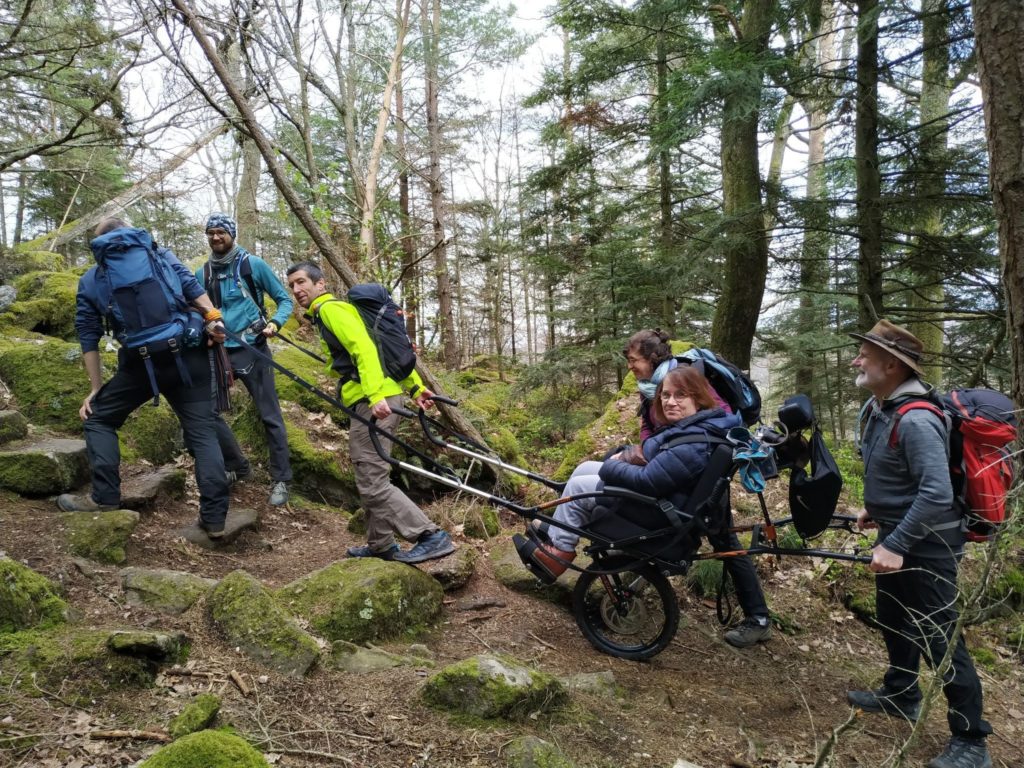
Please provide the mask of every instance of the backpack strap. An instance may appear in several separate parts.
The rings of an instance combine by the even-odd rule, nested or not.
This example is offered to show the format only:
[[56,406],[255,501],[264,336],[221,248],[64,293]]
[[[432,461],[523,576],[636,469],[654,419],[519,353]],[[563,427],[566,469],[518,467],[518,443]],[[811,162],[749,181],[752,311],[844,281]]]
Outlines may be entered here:
[[235,281],[241,292],[245,295],[256,305],[262,319],[267,321],[263,293],[258,289],[253,276],[252,267],[247,252],[236,259],[235,276]]
[[203,284],[207,294],[213,305],[220,310],[222,304],[220,292],[219,282],[213,279],[212,261],[208,260],[203,264]]
[[947,417],[942,408],[929,400],[919,399],[915,399],[903,404],[897,408],[893,418],[893,421],[888,440],[888,447],[895,448],[898,441],[897,429],[902,418],[906,413],[912,410],[925,410],[934,414],[940,419],[947,430],[949,429],[949,422]]

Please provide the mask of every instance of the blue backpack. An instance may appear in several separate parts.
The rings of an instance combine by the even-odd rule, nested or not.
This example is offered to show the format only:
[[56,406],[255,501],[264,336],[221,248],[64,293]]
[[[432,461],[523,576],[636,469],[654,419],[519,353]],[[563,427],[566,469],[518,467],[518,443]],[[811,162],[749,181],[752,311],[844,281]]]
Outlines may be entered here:
[[735,365],[710,350],[695,347],[676,357],[677,362],[694,366],[702,373],[722,399],[726,401],[734,412],[740,415],[746,425],[751,426],[760,420],[761,406],[761,396],[756,386],[749,376]]
[[154,395],[154,405],[158,399],[158,388],[151,358],[153,354],[168,351],[172,353],[184,383],[191,387],[192,381],[180,355],[189,321],[188,305],[184,297],[180,278],[167,260],[157,253],[155,244],[150,234],[143,229],[126,227],[113,230],[94,239],[90,244],[97,266],[97,283],[107,289],[109,303],[107,309],[119,329],[118,340],[127,352],[144,360]]

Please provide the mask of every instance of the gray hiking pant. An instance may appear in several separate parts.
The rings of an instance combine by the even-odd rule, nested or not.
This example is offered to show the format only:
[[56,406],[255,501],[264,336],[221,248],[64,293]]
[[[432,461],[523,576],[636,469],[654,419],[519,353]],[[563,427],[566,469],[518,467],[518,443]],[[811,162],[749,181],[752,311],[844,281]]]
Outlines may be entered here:
[[[371,441],[369,427],[353,418],[349,431],[350,457],[353,463],[357,487],[367,522],[367,543],[373,551],[387,550],[395,542],[394,533],[411,542],[415,541],[424,533],[439,529],[415,503],[390,482],[391,466],[376,452]],[[392,434],[401,417],[393,413],[377,423],[385,430]],[[357,404],[354,409],[358,416],[368,420],[373,416],[366,401]],[[405,399],[401,395],[386,398],[390,407],[401,407]],[[380,437],[382,447],[390,455],[391,442]]]
[[[235,378],[240,380],[250,394],[264,427],[268,446],[270,474],[273,482],[291,482],[292,478],[286,430],[276,390],[273,368],[266,360],[241,347],[227,348]],[[217,438],[222,450],[226,469],[246,474],[249,468],[249,463],[231,430],[220,415],[215,403]],[[269,356],[270,352],[266,343],[257,343],[255,348]]]

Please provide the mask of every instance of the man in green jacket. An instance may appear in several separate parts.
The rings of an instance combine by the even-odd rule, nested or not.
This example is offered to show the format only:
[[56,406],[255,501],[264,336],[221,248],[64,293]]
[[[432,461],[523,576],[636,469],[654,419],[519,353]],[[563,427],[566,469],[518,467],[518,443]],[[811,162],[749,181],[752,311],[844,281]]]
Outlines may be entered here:
[[[419,407],[428,407],[433,396],[415,371],[400,383],[389,378],[382,369],[377,349],[357,309],[350,303],[335,298],[327,290],[322,269],[310,262],[300,262],[287,269],[287,283],[295,299],[318,329],[332,361],[331,367],[341,378],[340,396],[343,404],[365,420],[375,416],[383,430],[392,433],[400,418],[391,409],[402,405],[406,390]],[[371,441],[369,426],[353,418],[349,431],[350,456],[354,466],[356,482],[367,520],[367,544],[347,549],[349,557],[376,557],[408,563],[416,563],[448,555],[455,549],[450,536],[431,521],[421,509],[390,481],[391,466],[376,451]],[[404,552],[395,541],[395,533],[416,544]],[[386,451],[390,449],[390,441],[380,440]]]

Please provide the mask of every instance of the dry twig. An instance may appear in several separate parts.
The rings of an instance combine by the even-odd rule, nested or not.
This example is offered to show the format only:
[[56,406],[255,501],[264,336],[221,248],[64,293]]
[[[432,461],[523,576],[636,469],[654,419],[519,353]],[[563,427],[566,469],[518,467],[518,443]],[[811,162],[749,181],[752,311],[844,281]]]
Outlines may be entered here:
[[170,735],[164,732],[158,731],[134,730],[124,730],[117,729],[113,730],[104,730],[90,731],[88,735],[91,739],[114,740],[123,739],[156,741],[164,743],[168,743],[173,740]]
[[247,697],[251,694],[251,690],[236,670],[232,670],[228,673],[230,678],[238,688],[243,695]]

